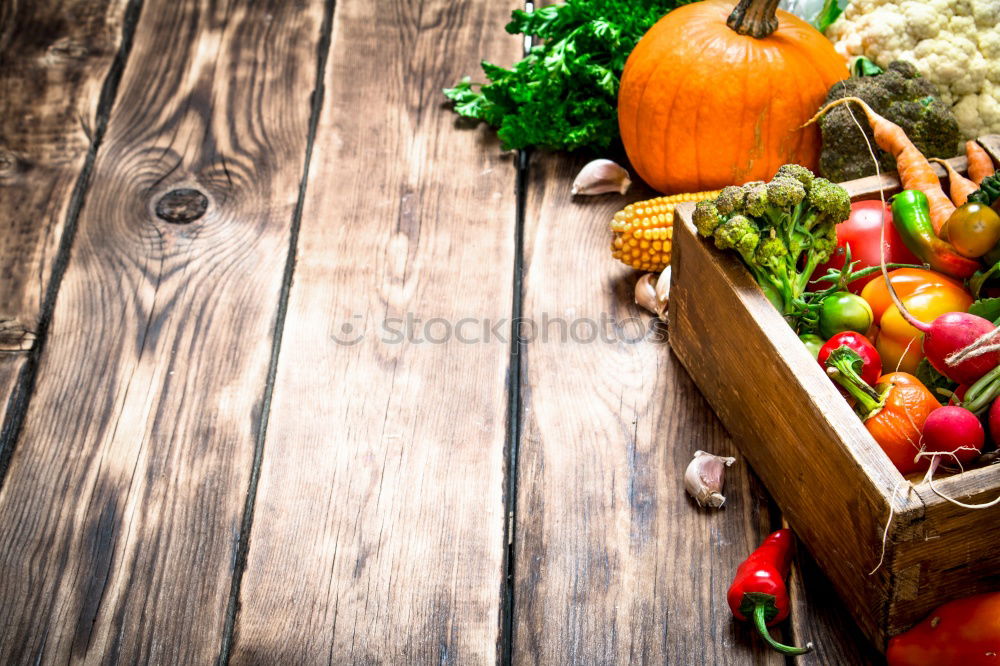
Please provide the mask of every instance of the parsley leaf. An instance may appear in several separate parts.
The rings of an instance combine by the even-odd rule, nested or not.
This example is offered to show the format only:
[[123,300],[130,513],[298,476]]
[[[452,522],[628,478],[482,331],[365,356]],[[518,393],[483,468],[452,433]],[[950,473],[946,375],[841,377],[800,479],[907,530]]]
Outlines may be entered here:
[[619,137],[617,122],[617,93],[626,59],[642,35],[660,18],[671,10],[693,0],[569,0],[564,4],[543,7],[531,12],[515,10],[506,31],[531,36],[543,41],[531,49],[525,58],[508,68],[485,62],[481,65],[489,83],[475,84],[467,77],[443,92],[460,115],[484,121],[496,129],[504,149],[520,149],[532,146],[557,150],[607,150]]

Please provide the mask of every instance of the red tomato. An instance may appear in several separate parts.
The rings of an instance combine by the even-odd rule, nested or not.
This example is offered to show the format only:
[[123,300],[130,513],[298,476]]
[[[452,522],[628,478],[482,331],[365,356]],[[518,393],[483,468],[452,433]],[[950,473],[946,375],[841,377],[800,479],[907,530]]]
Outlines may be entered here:
[[852,331],[846,331],[837,334],[830,338],[820,349],[817,360],[820,365],[825,368],[827,359],[834,350],[842,346],[846,346],[854,351],[861,357],[862,367],[859,372],[861,379],[871,386],[875,385],[882,373],[882,363],[878,352],[869,340],[860,334]]
[[[819,266],[813,276],[813,280],[827,273],[830,268],[842,269],[845,262],[846,253],[845,249],[849,244],[852,261],[859,261],[854,270],[880,265],[879,241],[881,233],[883,205],[880,200],[867,200],[851,204],[851,216],[845,221],[837,225],[838,249],[828,262]],[[890,208],[887,204],[884,209],[886,229],[886,254],[885,259],[887,263],[899,263],[922,264],[905,246],[900,235],[892,223],[892,216]],[[849,284],[849,291],[858,294],[866,284],[877,277],[879,273],[856,280]],[[820,287],[828,287],[830,283],[820,283]]]

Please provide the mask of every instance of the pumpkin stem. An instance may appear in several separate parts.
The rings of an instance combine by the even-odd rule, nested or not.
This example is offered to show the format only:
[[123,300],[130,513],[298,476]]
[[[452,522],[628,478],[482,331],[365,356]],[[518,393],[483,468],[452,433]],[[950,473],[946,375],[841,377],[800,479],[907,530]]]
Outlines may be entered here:
[[761,39],[766,37],[773,33],[778,27],[778,21],[776,15],[778,0],[740,0],[730,15],[727,21],[728,27],[742,35],[748,35],[754,38]]

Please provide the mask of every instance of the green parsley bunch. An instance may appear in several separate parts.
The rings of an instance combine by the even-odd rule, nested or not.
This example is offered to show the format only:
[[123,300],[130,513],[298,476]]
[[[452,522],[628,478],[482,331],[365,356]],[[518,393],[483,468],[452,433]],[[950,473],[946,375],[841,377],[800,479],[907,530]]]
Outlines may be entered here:
[[490,83],[474,85],[468,77],[444,92],[460,115],[484,121],[496,129],[504,149],[522,149],[530,146],[567,151],[586,149],[596,152],[605,150],[619,140],[616,103],[620,79],[627,58],[643,34],[660,18],[671,10],[693,0],[569,0],[564,4],[543,7],[530,12],[515,10],[506,29],[510,34],[522,34],[542,40],[523,59],[508,69],[484,61],[481,66]]

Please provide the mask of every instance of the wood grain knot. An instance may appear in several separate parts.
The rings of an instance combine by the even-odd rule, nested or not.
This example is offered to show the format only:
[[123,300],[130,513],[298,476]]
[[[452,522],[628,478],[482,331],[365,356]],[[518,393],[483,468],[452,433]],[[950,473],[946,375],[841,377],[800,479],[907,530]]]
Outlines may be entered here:
[[15,318],[0,316],[0,352],[8,352],[27,351],[31,349],[35,341],[35,332],[31,330],[21,322]]
[[0,178],[10,178],[25,170],[24,167],[26,166],[20,158],[15,154],[0,147]]
[[203,216],[208,207],[208,198],[200,191],[188,188],[183,188],[167,192],[158,202],[156,206],[156,215],[168,223],[177,224],[188,224]]

